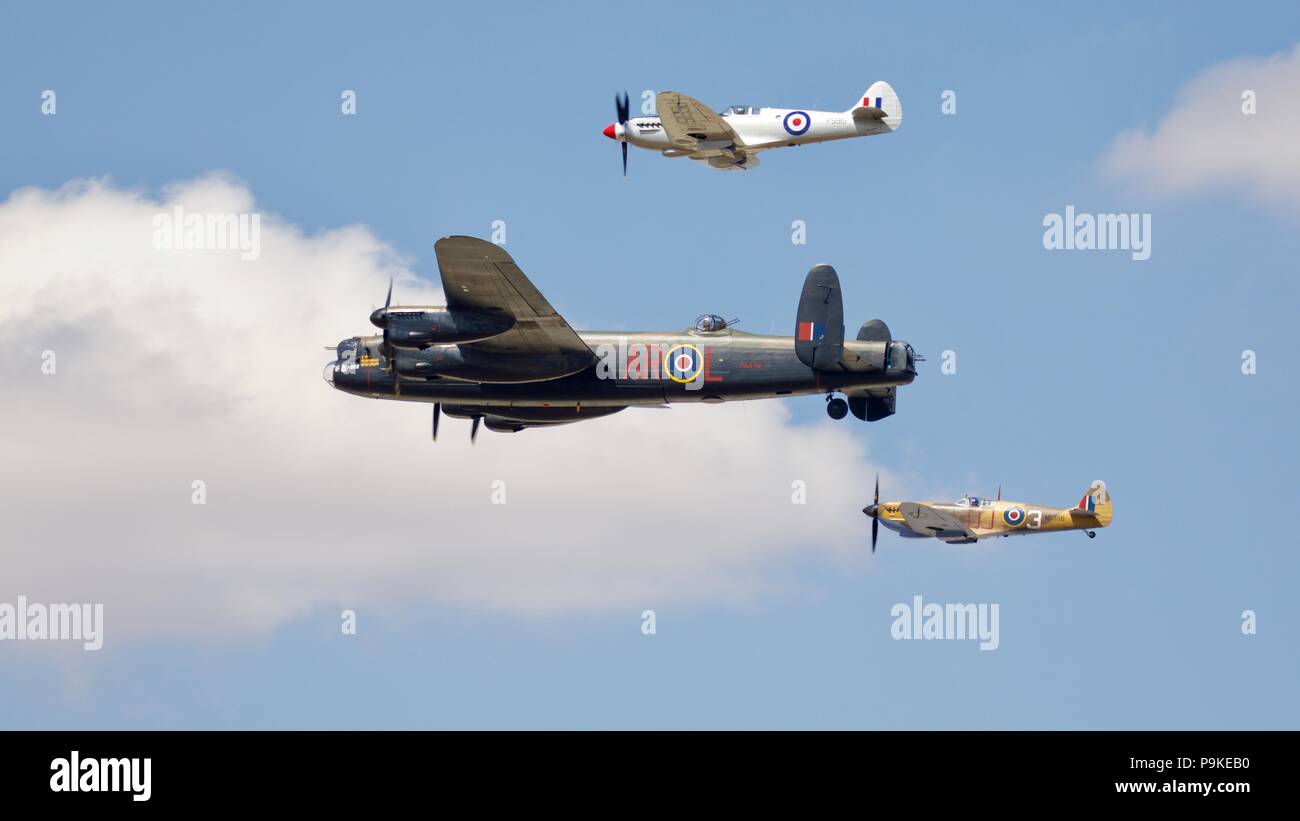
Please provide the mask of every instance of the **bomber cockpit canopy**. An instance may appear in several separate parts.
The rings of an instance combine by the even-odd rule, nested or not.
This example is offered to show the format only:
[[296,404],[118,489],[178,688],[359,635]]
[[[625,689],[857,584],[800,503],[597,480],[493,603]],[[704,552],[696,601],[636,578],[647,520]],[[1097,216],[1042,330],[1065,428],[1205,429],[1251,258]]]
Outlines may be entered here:
[[709,333],[721,331],[726,329],[730,323],[721,316],[713,314],[707,314],[697,317],[693,325],[693,329],[698,332]]
[[760,107],[740,105],[733,105],[720,112],[721,116],[738,115],[744,115],[757,114],[761,111]]

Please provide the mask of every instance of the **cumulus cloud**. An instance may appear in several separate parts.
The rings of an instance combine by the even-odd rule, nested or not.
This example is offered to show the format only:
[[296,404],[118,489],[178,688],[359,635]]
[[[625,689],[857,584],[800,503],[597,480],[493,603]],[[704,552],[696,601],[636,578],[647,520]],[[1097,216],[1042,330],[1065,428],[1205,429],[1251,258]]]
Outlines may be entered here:
[[[332,390],[320,379],[328,343],[370,328],[364,318],[393,275],[404,302],[438,302],[438,290],[409,270],[408,262],[361,226],[308,235],[290,224],[263,216],[260,258],[244,262],[237,251],[161,251],[152,246],[154,216],[182,204],[187,213],[260,211],[243,184],[218,176],[177,184],[156,195],[93,181],[16,192],[0,205],[0,374],[3,386],[0,600],[104,602],[107,642],[150,636],[227,637],[256,634],[320,608],[373,609],[427,603],[529,613],[661,606],[680,601],[741,602],[788,587],[790,559],[804,555],[845,569],[864,555],[864,519],[859,512],[874,470],[847,423],[794,427],[783,402],[629,411],[600,421],[512,435],[484,433],[471,451],[466,421],[445,419],[439,444],[428,442],[428,406],[354,398]],[[807,505],[791,505],[791,482],[808,482]],[[206,505],[190,503],[194,480],[206,483]],[[505,481],[506,505],[491,504],[492,484]],[[55,375],[41,373],[43,352],[55,352]]]
[[[1265,58],[1241,58],[1213,66],[1182,88],[1171,111],[1152,129],[1137,129],[1119,135],[1102,162],[1107,173],[1158,193],[1177,194],[1209,188],[1241,189],[1270,201],[1300,205],[1300,108],[1295,101],[1295,89],[1300,86],[1300,45],[1291,51]],[[1243,113],[1245,92],[1253,93],[1255,114]]]

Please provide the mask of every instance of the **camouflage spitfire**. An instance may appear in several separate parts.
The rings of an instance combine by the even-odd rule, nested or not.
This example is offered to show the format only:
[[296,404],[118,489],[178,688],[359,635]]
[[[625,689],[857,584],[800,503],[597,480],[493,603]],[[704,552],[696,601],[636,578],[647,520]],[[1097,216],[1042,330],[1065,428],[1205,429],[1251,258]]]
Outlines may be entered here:
[[908,343],[893,340],[886,324],[878,319],[864,323],[855,340],[844,340],[843,309],[838,275],[829,265],[817,265],[807,275],[797,312],[795,338],[744,333],[717,315],[704,315],[683,332],[576,332],[563,320],[501,247],[472,237],[446,237],[435,245],[447,305],[435,307],[391,306],[392,285],[384,306],[369,317],[383,334],[345,339],[336,346],[337,358],[326,365],[324,378],[335,388],[357,396],[433,403],[433,439],[443,410],[453,417],[472,419],[471,440],[482,422],[492,431],[509,432],[603,417],[630,407],[662,407],[681,402],[718,402],[825,393],[828,415],[839,420],[851,412],[860,420],[877,421],[895,413],[896,387],[913,382],[917,355]]
[[996,501],[967,495],[953,503],[929,502],[879,502],[879,478],[872,504],[863,509],[863,513],[872,518],[872,551],[875,551],[879,523],[907,538],[938,538],[950,544],[966,544],[993,537],[1082,529],[1090,539],[1096,537],[1093,528],[1107,527],[1113,516],[1112,502],[1103,480],[1094,481],[1075,507],[1066,508],[1050,507],[1002,500],[1000,490]]

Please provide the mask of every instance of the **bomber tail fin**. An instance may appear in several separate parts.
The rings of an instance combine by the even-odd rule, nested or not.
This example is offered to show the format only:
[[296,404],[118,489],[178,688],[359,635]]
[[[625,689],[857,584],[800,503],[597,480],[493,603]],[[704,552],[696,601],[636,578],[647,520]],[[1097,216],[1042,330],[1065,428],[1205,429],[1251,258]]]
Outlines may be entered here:
[[796,318],[795,349],[796,355],[803,364],[816,370],[829,369],[839,364],[843,353],[844,333],[842,297],[838,275],[830,265],[818,264],[809,271],[802,290]]
[[859,120],[876,121],[883,125],[883,130],[896,131],[901,125],[903,114],[900,98],[889,84],[883,81],[876,81],[855,102],[849,111],[850,115]]
[[1073,510],[1077,512],[1094,516],[1100,527],[1106,527],[1113,519],[1113,503],[1104,481],[1096,480],[1089,487]]

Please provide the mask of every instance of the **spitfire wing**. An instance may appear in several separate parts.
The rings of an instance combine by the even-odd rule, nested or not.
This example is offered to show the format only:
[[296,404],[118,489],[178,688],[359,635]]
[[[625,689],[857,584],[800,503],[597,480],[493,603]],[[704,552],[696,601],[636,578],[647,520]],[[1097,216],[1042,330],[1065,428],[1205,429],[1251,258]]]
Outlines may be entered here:
[[503,334],[461,346],[466,349],[495,354],[551,355],[571,362],[593,364],[596,357],[578,335],[555,310],[503,249],[496,244],[472,237],[454,236],[438,240],[435,247],[448,308],[501,313],[515,318],[515,325]]
[[657,111],[665,132],[676,147],[683,149],[691,149],[701,142],[719,142],[730,143],[736,149],[744,149],[745,145],[733,128],[717,113],[699,101],[687,95],[671,91],[662,91],[656,95]]
[[975,533],[951,515],[924,504],[909,502],[900,505],[900,511],[904,518],[906,525],[918,535],[935,537],[945,541],[963,541],[976,539]]

